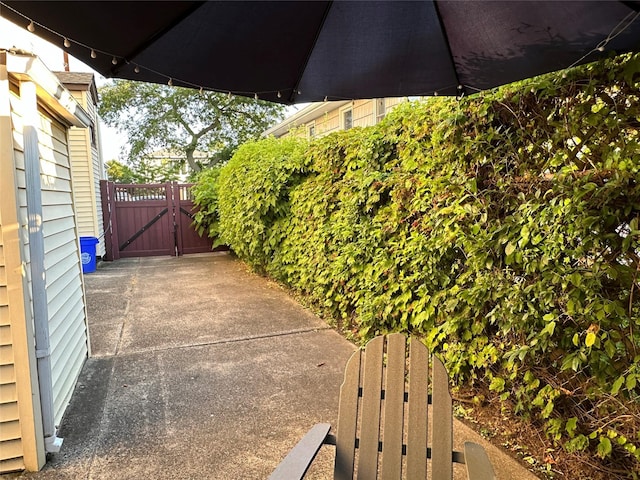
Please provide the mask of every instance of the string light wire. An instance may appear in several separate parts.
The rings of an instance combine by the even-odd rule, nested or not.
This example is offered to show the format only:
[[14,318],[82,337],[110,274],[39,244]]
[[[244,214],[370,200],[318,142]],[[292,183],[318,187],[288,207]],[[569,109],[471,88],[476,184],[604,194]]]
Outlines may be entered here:
[[569,69],[579,64],[587,57],[596,51],[601,52],[605,51],[605,46],[622,33],[632,24],[637,20],[640,15],[640,11],[636,12],[631,12],[624,17],[612,30],[605,39],[600,42],[597,46],[588,52],[566,68]]
[[[590,55],[597,52],[603,52],[609,43],[625,31],[640,17],[640,12],[630,12],[615,26],[613,28],[606,38],[602,40],[592,49],[567,67],[563,68],[562,79],[567,77],[566,71],[580,64]],[[466,85],[458,85],[458,90],[464,92],[464,90],[471,90],[475,93],[482,92],[484,89],[465,84]],[[438,96],[438,90],[434,90],[432,93],[433,96]],[[464,95],[464,94],[457,96],[460,100]],[[527,86],[534,83],[525,83]]]
[[[71,42],[90,51],[90,56],[95,59],[99,54],[112,57],[111,64],[116,65],[121,62],[134,64],[134,73],[139,73],[142,69],[166,79],[169,86],[173,86],[174,80],[182,85],[198,89],[202,94],[204,86],[172,76],[140,64],[130,61],[126,58],[88,45],[65,36],[40,23],[33,20],[0,0],[0,17],[2,6],[28,21],[27,30],[33,34],[38,27],[62,39],[64,47],[69,49]],[[631,26],[640,16],[640,12],[630,12],[613,28],[609,34],[592,49],[563,70],[569,69],[579,64],[590,55],[596,52],[603,52],[608,44]],[[258,92],[238,91],[231,92],[225,90],[230,100],[232,94],[236,95],[249,96],[253,95],[254,99],[258,100],[260,95],[265,96],[274,93],[278,99],[282,97],[281,90],[265,91]],[[458,98],[462,98],[466,89],[478,92],[484,90],[470,85],[457,85]],[[438,96],[438,91],[447,90],[455,86],[449,86],[431,91],[431,96]],[[352,98],[331,97],[336,100],[348,100]],[[207,89],[224,93],[224,91],[209,88]],[[296,90],[294,94],[301,95],[301,90]],[[428,95],[428,92],[416,95]],[[324,101],[329,97],[325,96]]]

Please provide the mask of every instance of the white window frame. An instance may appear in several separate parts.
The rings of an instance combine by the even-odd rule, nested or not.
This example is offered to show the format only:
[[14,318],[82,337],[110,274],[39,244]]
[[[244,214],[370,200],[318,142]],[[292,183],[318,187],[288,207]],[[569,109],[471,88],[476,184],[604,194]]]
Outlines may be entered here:
[[[354,106],[350,105],[340,109],[340,126],[341,130],[347,130],[351,128],[353,128],[354,124],[353,111],[353,107]],[[345,114],[349,112],[351,112],[351,126],[348,128],[345,127]]]
[[313,122],[308,123],[306,127],[307,132],[307,136],[309,139],[313,139],[317,136],[316,125],[315,121],[311,121]]
[[386,98],[377,98],[379,99],[375,99],[375,122],[376,124],[382,120],[386,115],[387,113]]

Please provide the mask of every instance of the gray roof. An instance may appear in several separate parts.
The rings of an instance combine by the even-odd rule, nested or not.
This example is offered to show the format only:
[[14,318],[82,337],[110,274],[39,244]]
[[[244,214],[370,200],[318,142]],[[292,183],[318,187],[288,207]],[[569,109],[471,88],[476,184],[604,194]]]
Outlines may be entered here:
[[[90,90],[93,95],[93,101],[97,106],[98,98],[97,89],[95,83],[94,74],[85,72],[55,71],[57,72],[53,72],[58,78],[61,83],[69,90]],[[85,87],[83,88],[77,88],[79,87]]]
[[54,72],[58,78],[62,83],[79,84],[85,85],[89,86],[94,80],[94,76],[92,73],[78,72],[58,71]]

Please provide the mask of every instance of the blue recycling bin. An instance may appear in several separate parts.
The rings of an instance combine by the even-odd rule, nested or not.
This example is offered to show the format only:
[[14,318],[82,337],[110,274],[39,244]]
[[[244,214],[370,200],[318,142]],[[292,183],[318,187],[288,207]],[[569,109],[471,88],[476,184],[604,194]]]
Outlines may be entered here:
[[99,240],[95,237],[80,237],[81,257],[82,269],[83,273],[90,273],[96,271],[96,246]]

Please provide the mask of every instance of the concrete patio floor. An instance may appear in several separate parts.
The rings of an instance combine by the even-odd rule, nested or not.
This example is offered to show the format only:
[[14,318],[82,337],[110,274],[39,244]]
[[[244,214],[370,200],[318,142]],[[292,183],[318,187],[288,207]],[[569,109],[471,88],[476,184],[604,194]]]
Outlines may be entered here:
[[[96,272],[85,276],[92,354],[85,365],[59,432],[65,441],[60,453],[52,455],[42,472],[6,475],[7,479],[193,479],[250,480],[267,478],[279,461],[313,424],[326,421],[335,425],[339,389],[345,364],[355,347],[309,311],[300,306],[277,285],[247,271],[244,265],[225,252],[177,257],[156,257],[127,259],[101,264]],[[507,455],[456,420],[455,437],[458,444],[468,440],[484,443],[499,479],[532,480],[536,477]],[[323,449],[307,479],[331,479],[331,447]],[[462,468],[456,466],[456,478],[465,478]]]

